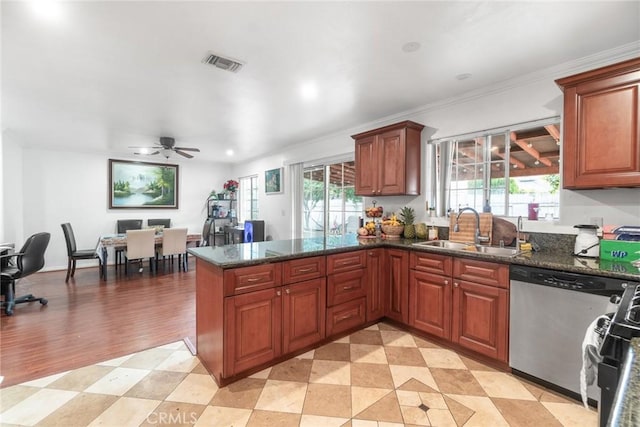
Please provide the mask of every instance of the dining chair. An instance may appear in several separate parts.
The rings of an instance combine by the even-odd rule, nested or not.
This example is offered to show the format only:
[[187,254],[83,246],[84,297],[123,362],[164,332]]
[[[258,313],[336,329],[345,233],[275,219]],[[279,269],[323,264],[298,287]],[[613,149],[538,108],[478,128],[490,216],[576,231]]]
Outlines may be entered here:
[[172,265],[173,265],[173,256],[178,254],[178,266],[182,268],[183,271],[187,271],[187,255],[186,251],[187,241],[187,228],[170,228],[163,231],[163,235],[162,244],[158,254],[163,257],[163,263],[164,261],[164,257],[170,256]]
[[102,277],[102,271],[101,261],[95,249],[83,249],[81,250],[77,249],[76,241],[72,227],[70,223],[65,223],[61,224],[66,242],[68,257],[68,267],[65,282],[68,282],[70,277],[74,277],[76,266],[76,261],[84,259],[98,259],[99,263],[99,267],[100,277]]
[[[125,234],[129,230],[138,230],[142,229],[143,221],[142,219],[124,219],[122,220],[117,220],[116,228],[117,230],[117,234]],[[115,248],[114,261],[116,271],[118,266],[118,265],[122,263],[122,255],[125,249]]]
[[144,258],[149,258],[150,267],[150,271],[153,271],[153,266],[155,259],[155,229],[145,229],[143,230],[126,230],[127,240],[127,246],[124,251],[125,261],[125,273],[127,273],[129,261],[134,260],[138,260],[140,263],[139,273],[143,272],[143,262]]
[[47,299],[42,297],[36,297],[31,294],[18,297],[15,296],[15,289],[17,280],[28,276],[42,269],[45,264],[45,260],[44,256],[50,240],[50,233],[43,232],[32,235],[28,238],[22,247],[19,252],[0,256],[4,260],[15,258],[14,265],[8,263],[0,268],[0,294],[4,296],[4,300],[0,306],[4,309],[7,316],[13,315],[13,309],[16,304],[38,301],[44,306],[48,303]]
[[156,226],[161,226],[165,228],[170,228],[171,224],[171,219],[148,219],[147,221],[147,225],[151,228],[155,227]]
[[214,222],[212,218],[207,218],[205,221],[203,228],[202,235],[202,240],[200,246],[210,246],[212,242],[211,241],[212,238],[214,238],[212,231],[212,227]]

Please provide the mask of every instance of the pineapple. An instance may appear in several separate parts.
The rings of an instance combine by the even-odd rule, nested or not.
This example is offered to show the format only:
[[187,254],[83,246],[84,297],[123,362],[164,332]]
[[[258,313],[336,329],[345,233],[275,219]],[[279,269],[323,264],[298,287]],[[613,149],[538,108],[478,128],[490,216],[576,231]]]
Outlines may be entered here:
[[415,216],[415,212],[413,208],[405,206],[400,211],[400,215],[403,219],[405,225],[404,230],[404,237],[412,239],[416,237],[416,233],[414,224]]

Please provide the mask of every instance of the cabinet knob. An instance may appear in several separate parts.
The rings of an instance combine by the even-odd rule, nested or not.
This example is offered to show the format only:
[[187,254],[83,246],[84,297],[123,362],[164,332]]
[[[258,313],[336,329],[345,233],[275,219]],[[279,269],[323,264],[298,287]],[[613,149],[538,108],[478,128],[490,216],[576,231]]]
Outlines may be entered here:
[[455,288],[459,287],[459,283],[458,282],[454,282],[454,287],[457,287]]
[[285,290],[286,294],[290,294],[290,289],[288,288],[286,289]]
[[444,282],[445,285],[448,285],[449,283],[449,281],[445,279]]
[[281,292],[279,289],[277,292],[276,290],[276,295],[279,296],[281,296]]

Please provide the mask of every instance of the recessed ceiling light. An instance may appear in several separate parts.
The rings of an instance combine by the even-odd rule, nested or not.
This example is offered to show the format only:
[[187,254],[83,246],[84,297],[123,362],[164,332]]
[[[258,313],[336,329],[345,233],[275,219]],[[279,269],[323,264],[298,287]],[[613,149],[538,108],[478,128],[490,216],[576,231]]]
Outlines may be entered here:
[[315,82],[306,82],[301,85],[300,89],[300,93],[303,99],[308,100],[313,100],[317,98],[318,94],[318,88]]
[[234,151],[231,149],[227,149],[225,152],[227,156],[232,156],[234,155]]
[[419,42],[407,42],[402,46],[402,50],[407,53],[414,52],[420,49],[421,45]]
[[140,148],[140,153],[143,154],[147,154],[151,151],[147,148],[145,147],[141,147],[143,148]]
[[468,79],[472,77],[472,74],[470,73],[463,73],[455,76],[456,79],[461,81],[464,80]]
[[62,16],[62,12],[60,2],[56,0],[34,0],[30,2],[33,12],[38,16],[43,19],[50,21],[55,21],[59,20]]

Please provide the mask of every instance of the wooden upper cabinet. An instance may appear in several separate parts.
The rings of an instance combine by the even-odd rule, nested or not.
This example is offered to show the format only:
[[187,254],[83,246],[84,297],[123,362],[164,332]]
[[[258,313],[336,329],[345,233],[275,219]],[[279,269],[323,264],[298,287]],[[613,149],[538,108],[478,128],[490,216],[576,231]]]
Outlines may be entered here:
[[640,125],[639,121],[640,85],[640,57],[627,61],[557,80],[555,81],[564,91],[563,150],[563,188],[578,189],[616,187],[640,187]]
[[421,143],[420,133],[425,126],[411,121],[402,122],[351,136],[355,141],[356,195],[365,196],[398,195],[420,195]]

